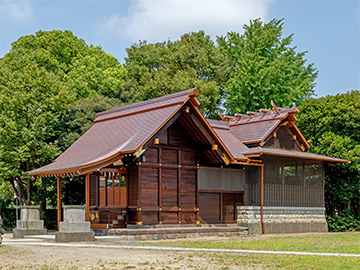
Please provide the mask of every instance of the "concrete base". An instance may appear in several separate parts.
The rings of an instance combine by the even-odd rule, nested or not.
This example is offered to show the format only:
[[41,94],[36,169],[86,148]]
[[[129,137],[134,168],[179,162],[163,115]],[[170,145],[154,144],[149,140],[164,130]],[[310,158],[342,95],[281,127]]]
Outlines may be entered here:
[[40,206],[21,206],[21,210],[20,215],[21,219],[17,221],[16,227],[13,231],[13,238],[22,238],[26,235],[42,235],[47,234],[47,230],[45,229],[44,228],[44,221],[40,219]]
[[15,228],[14,230],[13,228],[13,238],[24,238],[25,235],[46,235],[47,233],[47,229],[19,229]]
[[219,237],[233,237],[231,238],[247,235],[248,233],[246,227],[240,227],[235,224],[227,227],[225,223],[225,226],[211,226],[177,227],[166,227],[166,226],[154,228],[146,228],[128,229],[130,228],[122,229],[108,229],[108,235],[112,235],[117,236],[122,240],[128,240],[132,241],[143,240],[150,240],[173,239],[189,238],[206,237],[214,236]]
[[85,222],[60,222],[59,225],[59,231],[62,232],[90,232],[91,230],[91,226],[90,222]]
[[[264,212],[263,217],[265,232],[266,234],[287,233],[321,232],[327,232],[328,228],[325,216],[325,209],[320,207],[276,207],[264,206]],[[249,234],[261,234],[260,210],[260,206],[238,206],[238,226],[247,226]]]
[[58,242],[78,242],[91,241],[95,241],[95,232],[91,231],[92,232],[56,232],[55,235],[55,241]]

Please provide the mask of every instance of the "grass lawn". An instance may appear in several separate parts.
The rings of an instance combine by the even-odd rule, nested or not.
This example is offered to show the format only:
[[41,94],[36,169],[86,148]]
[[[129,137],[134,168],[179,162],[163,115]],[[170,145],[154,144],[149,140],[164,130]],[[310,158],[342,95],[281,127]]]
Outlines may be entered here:
[[[274,255],[246,254],[213,253],[205,255],[196,254],[195,256],[207,256],[207,258],[211,263],[219,266],[219,269],[237,269],[241,268],[260,269],[308,269],[318,270],[339,269],[359,269],[360,262],[360,258],[339,257],[319,256]],[[200,267],[196,269],[204,269]]]
[[328,233],[330,234],[316,236],[312,235],[306,235],[299,237],[290,236],[274,237],[261,236],[257,237],[229,238],[204,239],[199,240],[185,239],[178,239],[175,241],[157,241],[160,245],[180,247],[199,248],[239,249],[260,250],[287,251],[321,252],[327,252],[360,254],[360,233]]

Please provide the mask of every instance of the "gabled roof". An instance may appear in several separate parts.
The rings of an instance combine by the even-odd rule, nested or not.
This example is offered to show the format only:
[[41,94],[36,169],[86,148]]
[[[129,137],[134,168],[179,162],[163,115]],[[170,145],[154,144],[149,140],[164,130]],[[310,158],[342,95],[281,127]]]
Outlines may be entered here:
[[[274,111],[260,109],[261,113],[250,112],[246,115],[224,116],[220,115],[223,121],[211,120],[206,120],[197,107],[200,103],[196,98],[201,92],[195,88],[189,90],[103,112],[96,114],[94,125],[52,163],[27,173],[31,175],[42,176],[73,174],[84,174],[118,162],[124,155],[131,154],[138,157],[150,146],[154,138],[169,127],[175,120],[179,120],[185,128],[190,130],[194,136],[201,144],[208,159],[215,163],[222,162],[227,164],[231,162],[248,161],[252,157],[264,155],[276,155],[343,163],[348,162],[343,160],[299,151],[290,151],[282,149],[264,148],[257,147],[249,148],[249,144],[264,142],[274,129],[280,125],[286,125],[304,144],[305,148],[310,147],[294,123],[297,119],[294,114],[300,110],[294,107],[289,109],[278,108],[272,103]],[[215,146],[206,150],[209,145]]]
[[223,122],[228,122],[229,132],[244,144],[254,144],[264,142],[269,136],[278,126],[288,120],[287,124],[295,134],[300,143],[306,148],[310,147],[306,140],[294,123],[297,119],[294,114],[299,112],[299,108],[293,107],[288,109],[277,107],[272,101],[273,110],[260,109],[260,112],[247,112],[247,114],[235,114],[235,116],[223,116],[219,114]]
[[247,158],[242,153],[248,151],[248,147],[246,146],[239,140],[229,132],[230,128],[229,127],[229,123],[222,121],[207,119],[207,120],[211,126],[215,131],[220,138],[236,160],[244,160]]
[[[83,174],[111,164],[121,159],[124,154],[132,153],[137,157],[141,155],[145,150],[143,148],[146,143],[150,141],[155,134],[186,104],[191,104],[193,108],[199,123],[203,125],[208,125],[206,120],[196,107],[199,103],[196,98],[200,93],[198,89],[193,89],[154,99],[126,106],[112,110],[96,114],[95,124],[52,163],[45,166],[29,172],[30,175],[42,176],[51,175],[74,174]],[[211,134],[214,141],[222,148],[221,153],[226,155],[224,158],[232,160],[233,156],[210,126],[205,131]]]

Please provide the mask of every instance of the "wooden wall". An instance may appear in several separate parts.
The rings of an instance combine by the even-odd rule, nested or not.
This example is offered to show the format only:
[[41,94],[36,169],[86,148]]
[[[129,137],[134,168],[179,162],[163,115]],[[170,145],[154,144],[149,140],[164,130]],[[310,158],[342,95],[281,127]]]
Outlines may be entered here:
[[191,139],[178,122],[175,122],[171,127],[159,136],[160,142],[158,145],[151,145],[145,152],[140,159],[142,161],[128,167],[129,195],[129,224],[165,224],[196,223],[198,219],[197,176],[197,150],[196,146],[192,144]]
[[[275,148],[280,148],[284,149],[301,151],[300,145],[299,144],[296,139],[296,137],[293,137],[293,133],[288,127],[284,126],[278,126],[274,131],[266,142],[264,146],[266,147]],[[276,137],[273,136],[273,133],[275,133]]]
[[199,192],[199,218],[202,223],[211,223],[236,222],[236,213],[237,205],[243,205],[243,197],[245,189],[245,171],[241,168],[227,168],[205,167],[200,167],[198,176],[199,178],[198,188]]

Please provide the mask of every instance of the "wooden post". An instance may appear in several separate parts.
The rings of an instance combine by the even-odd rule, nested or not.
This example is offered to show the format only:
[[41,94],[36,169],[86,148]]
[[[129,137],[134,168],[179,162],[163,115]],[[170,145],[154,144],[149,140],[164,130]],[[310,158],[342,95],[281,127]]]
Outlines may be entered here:
[[58,176],[57,179],[57,231],[59,231],[59,224],[61,220],[61,211],[62,213],[61,204],[61,176]]
[[199,169],[199,165],[197,162],[197,168],[195,178],[196,176],[196,210],[197,208],[196,217],[196,224],[200,224],[199,215],[199,181],[198,177]]
[[137,167],[138,171],[137,188],[138,186],[137,201],[137,220],[136,225],[143,225],[142,221],[141,206],[141,169],[140,167],[141,163],[139,162]]
[[223,222],[224,222],[224,219],[223,214],[224,216],[223,210],[223,206],[224,208],[223,203],[223,193],[221,190],[220,195],[220,221]]
[[263,175],[264,167],[262,166],[260,166],[260,215],[262,230],[262,234],[265,234],[265,230],[263,218],[263,211],[264,193],[264,182]]
[[90,180],[89,173],[85,175],[86,185],[85,195],[86,207],[86,213],[85,217],[86,221],[90,221],[90,190]]
[[179,167],[177,173],[178,171],[178,176],[177,191],[178,209],[178,223],[181,224],[181,192],[180,194],[181,182],[181,150],[178,150],[178,161]]
[[159,207],[158,218],[159,224],[162,224],[162,213],[161,215],[162,207],[162,198],[161,200],[162,194],[162,170],[161,166],[162,158],[162,148],[159,148],[158,157],[159,168],[158,169],[158,177],[159,181],[158,186],[158,203]]

